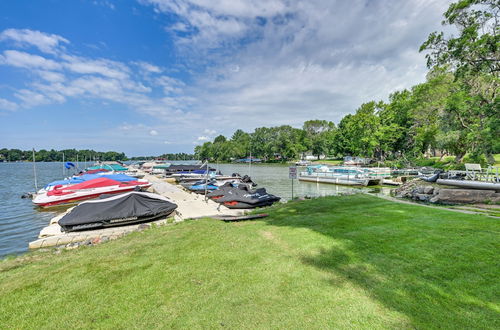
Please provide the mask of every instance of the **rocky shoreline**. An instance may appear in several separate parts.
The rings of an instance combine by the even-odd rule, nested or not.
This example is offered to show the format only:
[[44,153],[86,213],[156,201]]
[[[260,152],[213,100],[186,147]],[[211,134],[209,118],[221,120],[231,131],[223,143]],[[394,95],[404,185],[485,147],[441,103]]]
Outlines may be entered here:
[[395,197],[402,198],[408,198],[417,201],[427,202],[439,204],[463,204],[486,203],[500,203],[500,193],[493,190],[463,189],[454,188],[432,183],[426,182],[419,179],[413,179],[415,180],[408,181],[394,190]]

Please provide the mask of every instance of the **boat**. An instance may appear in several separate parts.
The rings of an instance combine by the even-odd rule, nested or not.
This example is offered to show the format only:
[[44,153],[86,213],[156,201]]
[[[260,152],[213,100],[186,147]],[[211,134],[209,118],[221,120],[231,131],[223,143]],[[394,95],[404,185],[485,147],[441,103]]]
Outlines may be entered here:
[[500,191],[500,182],[491,182],[483,181],[467,180],[445,179],[437,179],[436,183],[443,185],[460,187],[461,188],[472,189],[491,190]]
[[295,162],[295,165],[298,166],[308,166],[312,163],[310,161],[306,160],[302,160]]
[[[183,184],[190,182],[194,182],[202,180],[207,178],[207,176],[202,174],[198,174],[200,175],[185,175],[175,176],[175,178],[176,182],[182,185]],[[242,179],[242,178],[239,173],[234,173],[230,176],[227,175],[217,174],[215,172],[211,172],[210,174],[209,172],[209,178],[214,178],[218,180],[235,180]]]
[[145,180],[137,180],[137,178],[121,173],[116,174],[112,172],[100,172],[93,174],[83,174],[64,179],[65,180],[57,180],[49,183],[43,188],[36,193],[40,194],[52,190],[56,186],[60,186],[65,187],[84,182],[94,179],[101,178],[106,178],[122,182],[136,181],[143,182],[148,182]]
[[162,163],[153,166],[151,172],[151,174],[165,174],[168,169],[171,165],[170,163]]
[[366,165],[370,164],[371,160],[372,159],[360,157],[345,156],[347,157],[344,157],[344,164],[347,165]]
[[112,171],[124,172],[128,170],[128,168],[124,167],[121,165],[117,163],[102,163],[104,164],[99,164],[88,168],[87,170],[95,170],[106,169]]
[[250,158],[244,158],[235,160],[235,162],[240,163],[258,163],[262,162],[262,159],[258,158],[248,157]]
[[204,180],[196,182],[187,186],[187,189],[193,192],[201,194],[205,193],[207,191],[217,190],[220,187],[217,185],[217,181],[213,179],[208,179],[210,180]]
[[107,196],[106,198],[82,202],[61,218],[58,222],[64,232],[68,232],[103,228],[126,225],[150,221],[167,216],[173,213],[178,206],[173,203],[167,198],[158,194],[134,191],[114,196]]
[[224,191],[224,195],[218,198],[213,199],[217,202],[229,208],[234,209],[247,209],[259,207],[269,206],[276,202],[278,202],[281,198],[271,194],[268,194],[265,188],[261,188],[253,190],[246,185],[240,185],[237,187],[230,188]]
[[88,199],[96,198],[104,194],[113,194],[126,192],[138,189],[146,189],[152,185],[147,180],[122,182],[106,178],[101,177],[99,178],[68,186],[58,185],[55,186],[49,191],[38,194],[32,200],[35,205],[42,207],[47,207],[73,203]]
[[327,183],[341,185],[369,186],[370,185],[379,185],[383,179],[383,176],[378,177],[377,173],[371,173],[361,168],[351,167],[335,167],[331,168],[323,165],[317,165],[315,166],[308,166],[306,171],[300,172],[298,178],[300,181],[304,181],[320,183]]

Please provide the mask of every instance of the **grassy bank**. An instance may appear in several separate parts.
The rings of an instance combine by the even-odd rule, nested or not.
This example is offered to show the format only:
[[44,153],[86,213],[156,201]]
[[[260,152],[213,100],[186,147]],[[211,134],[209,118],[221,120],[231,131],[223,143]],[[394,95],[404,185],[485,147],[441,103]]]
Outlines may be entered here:
[[500,224],[497,219],[395,203],[370,196],[357,195],[325,198],[276,206],[269,211],[270,216],[262,221],[226,223],[209,220],[192,221],[133,234],[122,239],[97,246],[64,252],[58,255],[52,253],[34,254],[26,258],[0,262],[0,324],[2,328],[142,328],[165,327],[202,328],[382,328],[499,328],[499,270],[498,265]]

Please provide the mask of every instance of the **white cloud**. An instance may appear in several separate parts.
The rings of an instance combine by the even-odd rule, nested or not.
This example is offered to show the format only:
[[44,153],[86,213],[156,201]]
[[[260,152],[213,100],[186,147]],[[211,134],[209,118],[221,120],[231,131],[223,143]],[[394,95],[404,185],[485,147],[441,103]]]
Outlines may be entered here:
[[62,64],[71,71],[81,74],[99,74],[106,77],[118,79],[127,79],[129,75],[129,68],[125,65],[118,62],[105,59],[96,59],[98,60],[84,58],[65,54],[60,57],[66,61]]
[[49,82],[57,83],[62,82],[65,80],[65,75],[61,73],[52,71],[45,71],[41,70],[37,72],[40,76],[40,77]]
[[62,67],[60,64],[50,59],[45,58],[41,56],[15,50],[7,50],[3,52],[3,55],[0,55],[0,64],[8,65],[23,68],[37,68],[47,70],[58,70]]
[[149,134],[152,136],[157,136],[159,133],[155,130],[150,130]]
[[0,98],[0,110],[4,110],[13,111],[17,110],[20,107],[15,103],[10,101],[2,98]]
[[206,134],[211,135],[215,135],[217,132],[214,130],[209,129],[205,129],[204,132]]
[[[178,50],[192,62],[204,65],[205,73],[197,75],[195,83],[188,88],[189,95],[193,96],[194,102],[190,107],[203,117],[215,121],[223,134],[230,134],[237,128],[251,130],[256,127],[286,124],[301,126],[304,120],[316,118],[338,121],[343,115],[352,112],[365,101],[386,99],[392,91],[409,87],[423,81],[427,72],[424,56],[417,50],[430,32],[440,28],[441,14],[449,4],[430,0],[395,2],[356,0],[345,2],[322,0],[315,1],[197,0],[142,0],[142,3],[150,3],[159,12],[178,15],[181,21],[167,27],[176,37]],[[201,130],[202,123],[191,123]]]
[[208,141],[209,139],[209,137],[205,136],[200,136],[196,139],[199,141]]
[[41,51],[46,53],[53,54],[57,52],[61,46],[61,44],[67,44],[70,42],[68,40],[58,35],[45,33],[38,31],[31,30],[27,29],[5,29],[0,35],[0,41],[9,40],[13,41],[23,46],[30,45],[37,47]]
[[173,143],[169,141],[164,141],[164,144],[168,145]]
[[150,63],[142,61],[137,61],[139,62],[133,62],[133,64],[137,65],[143,72],[150,73],[161,73],[163,70],[159,67]]

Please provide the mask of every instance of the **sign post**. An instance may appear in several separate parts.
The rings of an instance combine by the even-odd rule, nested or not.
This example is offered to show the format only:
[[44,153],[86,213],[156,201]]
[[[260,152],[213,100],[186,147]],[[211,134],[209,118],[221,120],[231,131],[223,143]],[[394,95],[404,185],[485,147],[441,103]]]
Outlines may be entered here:
[[294,179],[298,178],[297,177],[297,167],[289,167],[289,177],[291,180],[292,186],[292,192],[291,197],[292,195],[292,201],[293,199],[294,192],[293,185]]

